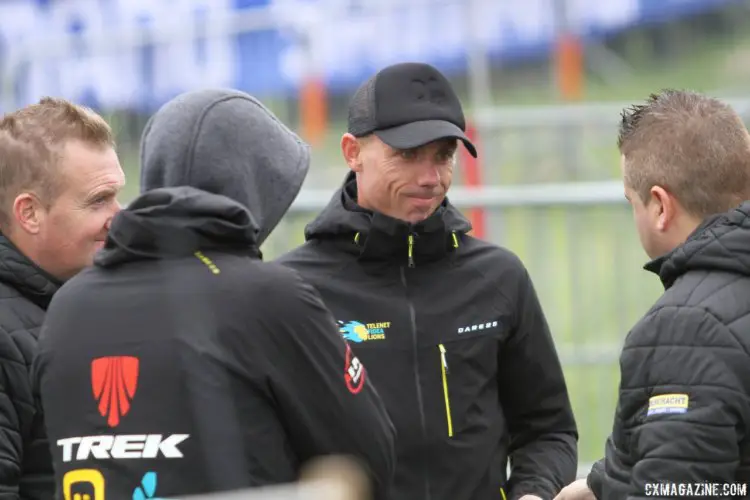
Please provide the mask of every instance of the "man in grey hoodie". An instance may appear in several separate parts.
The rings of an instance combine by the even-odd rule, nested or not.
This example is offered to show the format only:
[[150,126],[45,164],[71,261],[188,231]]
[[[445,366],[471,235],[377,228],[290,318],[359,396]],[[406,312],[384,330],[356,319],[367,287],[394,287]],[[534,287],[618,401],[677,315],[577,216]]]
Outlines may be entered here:
[[261,262],[259,247],[291,205],[309,168],[309,148],[257,100],[241,92],[209,90],[183,94],[165,105],[148,123],[142,139],[142,195],[113,220],[108,239],[94,266],[68,282],[53,299],[41,336],[39,356],[34,366],[34,381],[42,399],[60,496],[66,499],[88,493],[91,499],[171,497],[294,481],[304,463],[317,455],[340,454],[356,456],[369,472],[377,499],[386,498],[394,467],[394,429],[363,367],[344,342],[334,320],[315,291],[294,272],[277,264]]

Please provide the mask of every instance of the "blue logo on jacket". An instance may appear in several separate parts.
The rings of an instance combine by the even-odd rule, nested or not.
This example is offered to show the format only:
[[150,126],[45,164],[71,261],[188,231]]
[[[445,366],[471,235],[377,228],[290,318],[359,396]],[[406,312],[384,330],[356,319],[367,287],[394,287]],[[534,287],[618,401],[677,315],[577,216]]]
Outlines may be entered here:
[[157,482],[157,474],[154,472],[147,472],[143,477],[139,486],[135,488],[132,496],[132,500],[164,500],[154,496],[156,492]]
[[390,322],[369,323],[365,324],[357,321],[351,321],[347,322],[339,321],[339,331],[345,340],[359,343],[362,342],[376,340],[383,340],[386,338],[385,331],[392,326]]

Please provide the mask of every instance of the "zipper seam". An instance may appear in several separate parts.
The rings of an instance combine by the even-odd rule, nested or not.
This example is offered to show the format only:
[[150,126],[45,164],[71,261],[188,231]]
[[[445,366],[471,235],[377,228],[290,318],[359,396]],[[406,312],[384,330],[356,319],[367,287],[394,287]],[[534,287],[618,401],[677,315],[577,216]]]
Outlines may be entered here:
[[445,405],[448,431],[448,436],[453,438],[452,412],[451,414],[448,379],[448,367],[446,357],[446,349],[442,343],[438,345],[441,357],[441,370]]
[[[414,369],[417,397],[417,402],[419,409],[420,421],[425,442],[427,441],[427,433],[426,420],[421,383],[421,379],[419,373],[419,356],[416,321],[416,315],[414,306],[408,296],[408,289],[405,269],[402,265],[400,269],[402,282],[407,296],[406,298],[409,309],[412,335],[413,339],[414,359]],[[426,461],[424,465],[425,493],[426,495],[425,500],[431,499],[430,492],[430,486],[429,475]]]
[[412,268],[415,267],[414,259],[413,255],[414,239],[414,233],[410,232],[407,238],[408,246],[407,254],[408,262],[408,267]]

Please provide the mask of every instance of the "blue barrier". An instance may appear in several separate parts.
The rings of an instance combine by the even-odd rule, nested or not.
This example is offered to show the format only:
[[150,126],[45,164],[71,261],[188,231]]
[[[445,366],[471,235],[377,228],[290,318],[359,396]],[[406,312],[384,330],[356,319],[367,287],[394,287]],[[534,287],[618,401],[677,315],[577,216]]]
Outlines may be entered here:
[[[557,31],[552,0],[474,0],[482,13],[470,26],[467,7],[471,0],[213,0],[66,0],[0,0],[0,77],[15,90],[9,105],[22,106],[44,95],[59,95],[100,108],[130,108],[150,112],[169,98],[188,89],[209,86],[232,86],[260,96],[295,94],[311,63],[333,92],[348,91],[387,64],[408,60],[427,61],[452,74],[466,71],[467,35],[475,36],[493,62],[534,58],[547,53]],[[598,39],[638,25],[712,10],[741,0],[579,0],[571,3],[570,24],[586,39]],[[154,37],[178,23],[176,33],[194,30],[190,40],[163,44],[148,43],[101,52],[101,39],[141,26]],[[226,22],[228,14],[264,14],[266,21],[250,31],[230,30],[211,35],[212,26]],[[62,36],[71,36],[71,44],[59,43]]]

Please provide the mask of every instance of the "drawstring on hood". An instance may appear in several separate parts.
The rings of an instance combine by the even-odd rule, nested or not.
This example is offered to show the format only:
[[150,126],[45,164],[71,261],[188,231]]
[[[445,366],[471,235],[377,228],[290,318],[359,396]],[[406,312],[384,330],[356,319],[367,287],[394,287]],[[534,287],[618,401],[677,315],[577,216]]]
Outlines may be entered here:
[[[415,267],[413,256],[414,234],[410,233],[408,237],[408,267],[412,268]],[[455,249],[459,248],[459,243],[457,235],[455,230],[451,231],[453,246],[454,250]],[[354,237],[354,241],[355,245],[358,245],[359,241],[360,232],[356,232]]]
[[418,263],[437,259],[459,248],[460,236],[471,230],[471,226],[467,219],[454,207],[446,199],[434,214],[424,221],[417,224],[410,224],[379,213],[364,209],[356,203],[357,195],[356,177],[352,171],[347,176],[341,189],[334,195],[326,208],[305,229],[306,240],[324,240],[345,242],[343,248],[357,253],[362,260],[383,260],[394,259],[407,262],[408,267],[415,267]]
[[141,196],[114,218],[107,243],[98,260],[99,265],[128,259],[123,253],[136,257],[188,254],[212,246],[212,242],[248,249],[259,248],[284,215],[298,194],[309,169],[310,147],[283,124],[258,100],[242,92],[231,90],[201,90],[182,94],[164,105],[147,123],[141,142]]
[[414,235],[415,234],[411,233],[408,236],[408,266],[411,268],[415,267],[414,262],[413,253],[414,239]]

